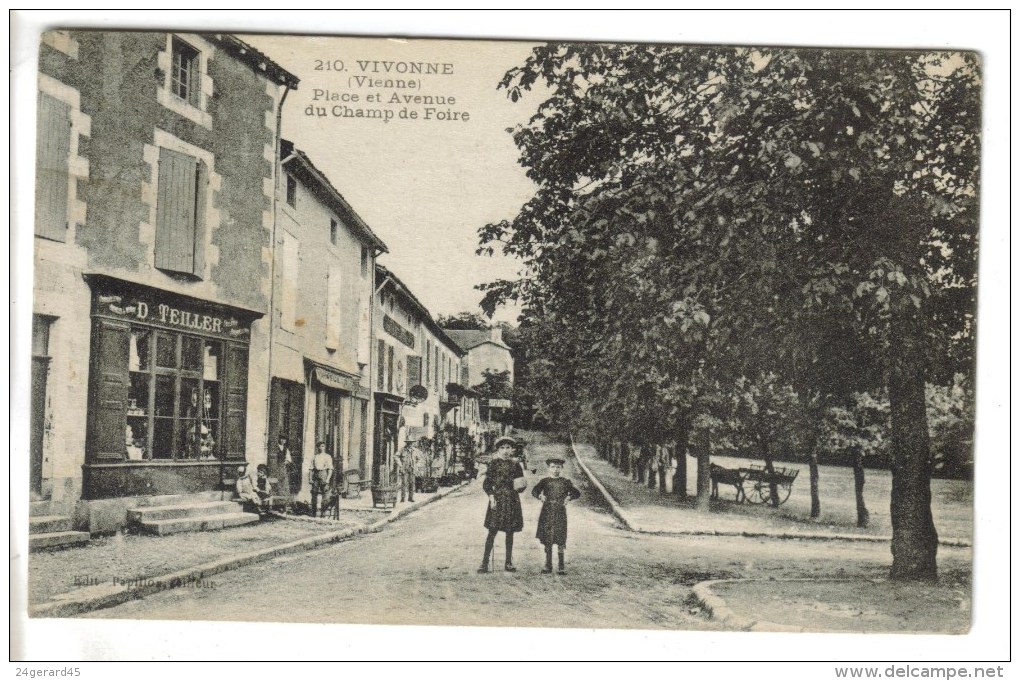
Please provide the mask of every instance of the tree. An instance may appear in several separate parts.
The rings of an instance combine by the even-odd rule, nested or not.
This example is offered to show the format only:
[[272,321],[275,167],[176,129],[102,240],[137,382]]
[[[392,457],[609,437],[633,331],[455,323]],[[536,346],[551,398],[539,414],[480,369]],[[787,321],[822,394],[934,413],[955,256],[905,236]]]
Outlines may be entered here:
[[488,399],[510,399],[512,394],[512,387],[510,381],[510,373],[507,369],[499,372],[488,369],[482,371],[483,378],[483,382],[471,387],[482,397]]
[[453,315],[439,315],[437,319],[438,325],[442,328],[456,330],[486,330],[490,328],[489,322],[480,314],[473,312],[464,311]]
[[[826,397],[830,386],[843,383],[839,392],[885,386],[891,399],[893,578],[934,579],[937,538],[930,511],[931,456],[924,400],[928,371],[970,366],[974,306],[979,82],[974,55],[939,53],[553,44],[537,48],[524,65],[510,70],[500,84],[514,101],[539,82],[551,93],[528,122],[513,129],[522,164],[539,188],[514,219],[481,228],[482,253],[496,246],[525,262],[527,277],[490,284],[482,307],[513,298],[566,334],[548,358],[573,390],[552,391],[577,407],[565,411],[615,413],[621,432],[637,423],[629,405],[654,405],[662,415],[691,423],[705,415],[697,385],[726,385],[754,360],[756,371],[777,371],[806,396]],[[824,370],[828,338],[838,338],[846,356],[866,361],[837,363],[843,374]]]

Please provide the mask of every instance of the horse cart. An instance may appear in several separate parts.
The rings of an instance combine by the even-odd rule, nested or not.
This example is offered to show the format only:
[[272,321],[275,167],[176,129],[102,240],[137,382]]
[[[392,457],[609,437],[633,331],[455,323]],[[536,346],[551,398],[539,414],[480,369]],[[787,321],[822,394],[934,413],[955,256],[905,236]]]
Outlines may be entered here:
[[773,467],[770,472],[765,466],[752,464],[751,466],[734,469],[728,469],[711,463],[710,470],[712,498],[719,498],[718,484],[731,485],[736,489],[735,501],[739,502],[746,501],[753,504],[771,503],[777,506],[785,502],[789,497],[799,470],[785,467]]

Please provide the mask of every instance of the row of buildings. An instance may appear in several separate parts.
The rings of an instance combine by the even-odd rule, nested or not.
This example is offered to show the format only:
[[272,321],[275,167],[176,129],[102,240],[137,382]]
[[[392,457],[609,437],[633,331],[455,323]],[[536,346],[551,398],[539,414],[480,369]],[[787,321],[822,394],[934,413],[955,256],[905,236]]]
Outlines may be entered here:
[[[389,484],[399,449],[442,431],[477,436],[486,426],[474,386],[483,368],[513,368],[509,352],[497,334],[457,344],[397,276],[376,261],[388,249],[305,152],[280,136],[283,105],[299,79],[231,34],[53,31],[43,35],[39,65],[30,461],[32,499],[49,501],[53,513],[73,514],[77,527],[97,533],[117,529],[139,498],[226,490],[239,462],[269,464],[272,475],[297,496],[307,495],[307,473],[315,443],[324,441],[338,468],[363,487]],[[289,473],[273,448],[284,434],[293,460]]]

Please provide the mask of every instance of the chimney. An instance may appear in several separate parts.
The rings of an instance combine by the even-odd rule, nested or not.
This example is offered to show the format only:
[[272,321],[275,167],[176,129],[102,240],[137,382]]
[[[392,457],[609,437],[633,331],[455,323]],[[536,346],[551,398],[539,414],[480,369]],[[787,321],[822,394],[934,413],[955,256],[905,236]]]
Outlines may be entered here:
[[490,330],[491,337],[490,335],[490,340],[503,344],[502,334],[503,330],[501,327],[495,327]]

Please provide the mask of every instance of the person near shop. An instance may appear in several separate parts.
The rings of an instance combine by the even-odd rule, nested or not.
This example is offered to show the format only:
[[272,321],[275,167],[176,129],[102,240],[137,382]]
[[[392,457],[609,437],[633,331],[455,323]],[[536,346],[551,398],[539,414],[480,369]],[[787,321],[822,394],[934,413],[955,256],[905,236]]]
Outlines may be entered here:
[[557,548],[558,560],[558,574],[565,575],[565,550],[568,528],[566,506],[570,502],[580,498],[581,493],[568,478],[561,477],[565,459],[553,457],[546,460],[549,475],[536,484],[532,491],[533,496],[543,502],[538,521],[536,536],[545,548],[545,565],[541,573],[549,575],[552,571],[552,551],[554,544]]
[[235,483],[235,490],[238,498],[246,507],[254,507],[256,511],[261,517],[269,512],[269,504],[270,494],[259,489],[247,472],[247,464],[240,464],[237,469],[237,479]]
[[276,448],[270,452],[269,462],[269,469],[272,473],[272,476],[278,481],[282,481],[283,489],[288,493],[292,493],[292,480],[293,460],[291,452],[289,448],[289,439],[286,434],[282,433],[278,437],[278,442]]
[[494,443],[494,454],[488,465],[483,483],[483,489],[488,496],[488,504],[484,522],[484,526],[488,531],[485,543],[483,558],[478,573],[489,572],[489,564],[496,535],[501,531],[505,533],[505,572],[517,572],[512,561],[514,533],[523,530],[523,516],[521,502],[519,496],[525,489],[524,471],[520,464],[513,460],[516,443],[512,437],[500,437]]
[[320,499],[327,495],[332,478],[333,468],[333,458],[326,452],[326,442],[319,441],[316,445],[316,452],[313,457],[309,474],[309,479],[311,495],[311,516],[318,517]]

